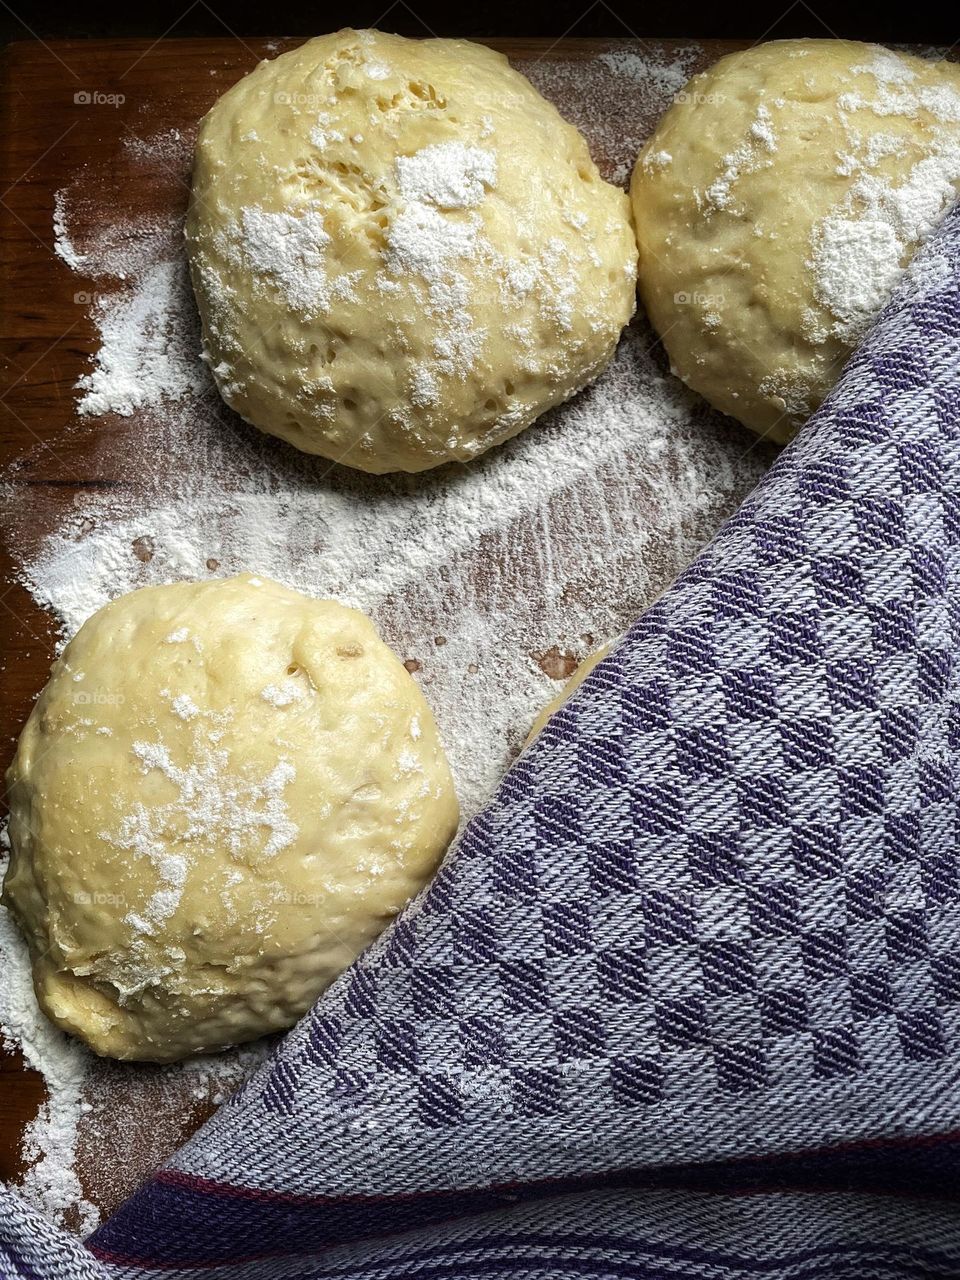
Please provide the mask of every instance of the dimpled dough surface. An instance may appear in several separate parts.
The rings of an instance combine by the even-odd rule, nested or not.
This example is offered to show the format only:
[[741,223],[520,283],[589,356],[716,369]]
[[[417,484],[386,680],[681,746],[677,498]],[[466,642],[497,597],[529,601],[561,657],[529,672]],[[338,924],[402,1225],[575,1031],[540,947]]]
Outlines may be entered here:
[[362,614],[329,601],[311,600],[268,580],[247,577],[146,588],[122,597],[92,616],[66,648],[25,727],[9,774],[12,857],[3,895],[29,941],[38,998],[49,1016],[100,1054],[165,1061],[288,1027],[428,880],[456,828],[458,811],[451,778],[431,713],[412,679]]
[[208,359],[224,400],[251,423],[304,449],[370,472],[419,471],[453,459],[467,460],[516,433],[597,376],[609,360],[635,305],[636,251],[626,194],[602,181],[582,137],[500,54],[467,41],[421,40],[350,30],[321,37],[258,67],[223,96],[203,121],[198,141],[188,223],[188,248]]
[[680,377],[715,406],[772,439],[787,440],[833,386],[849,353],[873,321],[913,253],[951,205],[960,181],[960,68],[859,43],[827,40],[777,41],[727,56],[688,83],[642,150],[633,174],[631,194],[640,252],[640,295]]

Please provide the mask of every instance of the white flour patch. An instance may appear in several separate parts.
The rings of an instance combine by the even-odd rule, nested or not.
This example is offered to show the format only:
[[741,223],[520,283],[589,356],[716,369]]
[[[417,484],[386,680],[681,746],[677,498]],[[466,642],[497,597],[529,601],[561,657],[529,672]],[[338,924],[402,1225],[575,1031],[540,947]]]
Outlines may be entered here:
[[207,383],[207,375],[199,360],[191,328],[184,329],[178,322],[191,296],[186,264],[162,259],[150,265],[127,290],[98,299],[93,310],[100,337],[100,349],[93,370],[80,379],[78,410],[83,415],[117,414],[127,417],[142,408],[201,394]]
[[395,165],[398,189],[404,199],[433,205],[443,209],[460,209],[474,207],[480,203],[486,190],[497,186],[497,159],[493,151],[451,142],[428,146],[410,156],[398,156]]
[[86,263],[84,255],[77,250],[70,239],[67,229],[67,200],[65,191],[57,191],[54,198],[54,212],[53,223],[55,252],[71,269],[77,272],[85,271]]
[[[83,1089],[87,1074],[89,1056],[79,1043],[54,1027],[41,1012],[34,996],[27,945],[7,910],[0,905],[0,957],[3,963],[3,980],[0,984],[0,1030],[5,1046],[19,1050],[28,1065],[43,1075],[49,1096],[23,1135],[23,1154],[26,1167],[20,1190],[35,1206],[56,1221],[68,1207],[78,1213],[80,1232],[87,1233],[98,1223],[97,1209],[84,1198],[75,1165],[75,1149],[83,1105]],[[6,853],[0,862],[0,880],[6,874]]]
[[321,315],[328,310],[332,297],[352,297],[354,278],[348,272],[328,277],[325,249],[331,239],[324,229],[322,215],[308,210],[300,216],[267,211],[253,206],[244,209],[240,226],[222,240],[224,255],[244,264],[254,276],[272,281],[290,306],[305,316]]

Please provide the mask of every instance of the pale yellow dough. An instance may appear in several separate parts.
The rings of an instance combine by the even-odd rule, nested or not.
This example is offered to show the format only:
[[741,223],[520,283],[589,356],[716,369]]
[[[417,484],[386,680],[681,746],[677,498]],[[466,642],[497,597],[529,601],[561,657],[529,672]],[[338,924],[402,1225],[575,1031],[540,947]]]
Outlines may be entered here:
[[719,409],[773,440],[787,440],[833,386],[850,352],[872,323],[917,247],[945,213],[960,188],[960,68],[855,42],[828,40],[777,41],[732,54],[689,82],[642,150],[632,177],[631,196],[639,245],[641,298],[679,376]]
[[146,588],[120,598],[93,615],[65,649],[24,729],[9,773],[11,861],[2,896],[30,942],[36,993],[48,1017],[103,1056],[168,1061],[289,1027],[428,880],[456,829],[459,808],[431,712],[412,678],[361,614],[330,601],[312,600],[269,580],[244,577]]
[[255,69],[222,97],[201,123],[186,237],[207,355],[223,399],[252,424],[305,450],[369,472],[418,471],[455,459],[466,461],[513,435],[595,378],[607,363],[635,307],[636,251],[626,194],[602,180],[582,137],[500,54],[464,40],[412,40],[380,33],[347,30],[315,39]]

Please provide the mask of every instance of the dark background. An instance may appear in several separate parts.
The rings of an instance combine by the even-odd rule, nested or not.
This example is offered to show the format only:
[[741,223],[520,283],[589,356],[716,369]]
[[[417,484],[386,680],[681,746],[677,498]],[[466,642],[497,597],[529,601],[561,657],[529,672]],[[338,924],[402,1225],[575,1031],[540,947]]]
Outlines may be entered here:
[[54,38],[129,36],[314,35],[346,25],[376,26],[404,34],[586,36],[730,37],[754,40],[782,36],[825,36],[952,45],[960,36],[960,17],[954,4],[894,4],[887,0],[751,0],[675,0],[650,4],[637,0],[467,0],[359,0],[340,6],[282,0],[272,4],[259,0],[105,0],[0,1],[0,42],[31,37]]

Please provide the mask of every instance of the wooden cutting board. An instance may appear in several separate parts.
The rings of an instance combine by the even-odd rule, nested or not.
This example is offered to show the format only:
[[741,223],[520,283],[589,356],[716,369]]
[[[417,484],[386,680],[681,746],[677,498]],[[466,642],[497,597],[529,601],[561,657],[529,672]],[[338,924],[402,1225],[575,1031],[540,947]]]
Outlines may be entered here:
[[[128,207],[147,216],[186,207],[188,167],[133,163],[128,141],[167,128],[188,136],[220,94],[261,60],[300,42],[225,39],[209,40],[19,43],[4,50],[0,86],[0,373],[0,471],[17,466],[17,491],[0,499],[36,507],[41,527],[51,489],[72,494],[104,492],[122,485],[137,444],[137,418],[104,418],[93,432],[76,430],[74,387],[98,344],[93,319],[78,292],[84,286],[53,251],[54,194],[89,168],[107,176]],[[49,617],[13,577],[14,547],[0,549],[0,724],[0,766],[7,767],[19,729],[44,681],[54,652],[55,630]],[[145,1131],[133,1150],[102,1145],[82,1172],[88,1195],[107,1211],[203,1118],[203,1107],[165,1095],[158,1103],[168,1121],[159,1138]],[[14,1055],[0,1057],[0,1177],[11,1180],[20,1174],[20,1135],[44,1099],[43,1082]],[[589,62],[601,51],[653,55],[669,62],[682,42],[539,40],[491,41],[523,71],[546,62]],[[693,49],[690,69],[700,69],[741,43],[709,42]],[[557,80],[556,106],[586,130],[583,102],[566,101],[563,78]],[[604,113],[609,133],[623,104],[612,94],[593,100],[589,110]],[[132,1085],[130,1074],[119,1075],[106,1102],[123,1109]],[[655,122],[653,118],[623,120],[623,128],[642,140]],[[594,147],[596,161],[610,173],[610,159]]]

